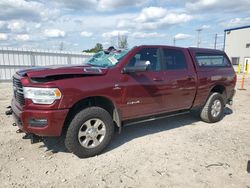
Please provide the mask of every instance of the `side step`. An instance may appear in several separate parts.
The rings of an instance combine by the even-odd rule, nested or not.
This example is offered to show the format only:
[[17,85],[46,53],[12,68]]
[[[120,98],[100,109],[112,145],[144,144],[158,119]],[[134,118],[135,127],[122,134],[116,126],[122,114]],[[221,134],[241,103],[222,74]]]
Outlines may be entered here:
[[191,113],[189,112],[191,111],[182,111],[182,112],[167,114],[159,116],[152,117],[151,115],[151,117],[147,119],[137,120],[130,122],[126,123],[125,121],[124,126],[128,126],[136,124],[148,122],[152,121],[166,118],[171,117],[182,115]]

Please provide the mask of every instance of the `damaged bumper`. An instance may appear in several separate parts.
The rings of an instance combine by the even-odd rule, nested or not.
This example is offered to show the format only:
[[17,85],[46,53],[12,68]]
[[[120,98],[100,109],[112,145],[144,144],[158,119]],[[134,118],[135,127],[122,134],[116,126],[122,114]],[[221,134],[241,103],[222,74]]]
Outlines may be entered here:
[[6,115],[12,115],[14,119],[15,123],[23,132],[28,133],[34,134],[40,136],[60,136],[64,125],[65,119],[69,110],[68,109],[58,110],[21,110],[15,105],[13,101],[12,100],[12,105],[10,109],[6,111]]

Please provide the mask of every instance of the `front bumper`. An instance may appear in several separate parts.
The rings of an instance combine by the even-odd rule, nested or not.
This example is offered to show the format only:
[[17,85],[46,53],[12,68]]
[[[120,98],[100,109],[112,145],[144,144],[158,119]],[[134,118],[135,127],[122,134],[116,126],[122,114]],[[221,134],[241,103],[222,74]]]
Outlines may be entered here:
[[[32,133],[39,136],[60,136],[62,131],[67,114],[69,110],[68,109],[58,110],[21,110],[16,106],[14,101],[12,99],[12,103],[11,107],[13,112],[12,115],[16,124],[20,129],[26,133]],[[30,124],[32,119],[46,119],[47,121],[46,125],[39,127]]]

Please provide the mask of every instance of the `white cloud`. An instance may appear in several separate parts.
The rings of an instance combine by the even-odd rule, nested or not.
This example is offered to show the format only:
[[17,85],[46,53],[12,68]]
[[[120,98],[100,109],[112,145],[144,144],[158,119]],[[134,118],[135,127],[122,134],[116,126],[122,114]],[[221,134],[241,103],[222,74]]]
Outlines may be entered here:
[[167,14],[167,10],[161,7],[147,7],[149,8],[144,8],[137,18],[135,20],[138,22],[143,22],[152,21],[156,19],[162,18]]
[[102,11],[109,11],[123,8],[130,7],[135,7],[133,6],[139,7],[146,4],[152,0],[69,0],[56,0],[57,4],[64,7],[72,9],[84,9],[84,10],[88,9]]
[[159,21],[161,24],[169,24],[167,25],[177,24],[184,23],[190,21],[192,18],[192,16],[184,13],[180,14],[182,13],[170,13],[168,14],[163,18]]
[[122,19],[117,23],[117,27],[120,28],[135,28],[141,30],[153,30],[173,25],[177,25],[179,24],[188,22],[194,18],[190,15],[185,13],[176,13],[160,7],[150,7],[148,8],[144,8],[139,15],[134,15],[128,18]]
[[13,33],[19,32],[23,32],[25,29],[25,25],[24,21],[18,20],[20,21],[17,20],[15,21],[13,21],[8,24],[7,28],[11,30],[11,32],[15,32]]
[[250,2],[249,0],[239,0],[235,1],[221,0],[186,0],[186,8],[190,10],[191,11],[196,11],[203,12],[205,11],[206,13],[214,11],[213,12],[220,10],[219,11],[223,10],[225,12],[232,12],[245,10],[249,10]]
[[132,17],[129,19],[125,18],[118,21],[117,26],[117,28],[136,28],[136,22],[130,20],[134,19]]
[[44,9],[44,10],[40,12],[41,20],[44,21],[53,20],[58,18],[60,14],[60,11],[59,10],[54,8],[55,9],[49,8],[51,9]]
[[92,8],[96,6],[97,4],[97,0],[55,0],[55,3],[56,1],[58,5],[64,7],[72,9],[81,9]]
[[5,21],[1,21],[0,19],[0,29],[2,29],[6,27],[7,23]]
[[36,25],[35,23],[35,28],[37,29],[41,28],[42,24],[41,23],[37,23]]
[[242,26],[246,25],[250,25],[250,17],[245,17],[247,18],[236,18],[232,19],[228,22],[223,24],[224,26],[229,27]]
[[161,34],[156,32],[148,33],[140,32],[136,32],[132,34],[132,37],[135,38],[139,39],[148,38],[159,38],[166,37],[166,34]]
[[36,0],[29,1],[25,0],[1,0],[0,3],[1,10],[0,13],[0,18],[3,20],[18,19],[22,19],[28,21],[38,21],[42,19],[53,19],[57,16],[58,16],[60,12],[59,9],[49,7],[48,8],[44,2]]
[[4,33],[0,33],[0,41],[4,41],[8,40],[8,35]]
[[183,23],[189,22],[192,18],[192,17],[193,16],[182,13],[184,14],[169,13],[164,17],[154,21],[155,22],[146,22],[139,25],[138,24],[138,28],[142,30],[146,29],[149,30],[153,30],[169,26],[173,25],[177,25]]
[[177,34],[173,37],[177,40],[182,40],[192,38],[192,36],[188,34],[179,33]]
[[[1,45],[7,44],[10,46],[19,46],[26,43],[17,41],[33,40],[30,42],[26,42],[30,45],[37,46],[41,48],[50,48],[59,41],[56,37],[66,37],[62,40],[66,43],[70,41],[72,45],[67,46],[74,48],[74,43],[80,44],[77,49],[86,48],[90,48],[94,46],[96,42],[108,41],[110,43],[117,39],[117,35],[128,35],[130,46],[135,45],[139,42],[143,43],[149,41],[144,39],[154,38],[155,43],[164,43],[165,40],[172,42],[172,38],[162,38],[160,37],[173,36],[178,33],[180,34],[175,36],[179,39],[187,38],[184,33],[189,33],[192,40],[184,40],[179,42],[183,45],[195,41],[195,29],[200,28],[209,30],[209,33],[221,33],[225,28],[250,25],[249,9],[250,5],[250,0],[244,0],[231,1],[221,0],[186,0],[182,1],[178,0],[112,0],[56,0],[52,1],[38,0],[0,0],[0,5],[1,9],[0,16],[0,26],[1,40],[6,40],[6,42],[2,41]],[[213,41],[213,35],[205,36],[205,32],[202,35],[202,40]],[[193,19],[196,19],[191,23],[186,25]],[[29,35],[25,40],[25,34]],[[54,39],[45,40],[51,37]]]
[[65,32],[61,30],[57,29],[47,29],[44,31],[44,35],[47,37],[54,38],[64,37],[65,36]]
[[149,0],[100,0],[97,4],[98,10],[106,11],[108,10],[112,10],[121,8],[130,7],[136,6],[139,7],[148,3]]
[[93,33],[85,31],[84,31],[79,34],[83,37],[92,37],[93,35]]
[[0,10],[0,15],[1,19],[38,19],[39,15],[39,11],[37,10],[40,10],[41,3],[36,2],[32,1],[18,0],[1,0],[0,2],[1,12]]
[[124,30],[115,30],[113,31],[104,33],[101,35],[105,38],[109,38],[116,37],[120,35],[127,35],[131,32]]
[[204,25],[200,28],[203,29],[208,29],[212,26],[208,25]]
[[21,35],[17,35],[15,39],[18,41],[29,41],[30,40],[30,36],[27,34],[19,34]]

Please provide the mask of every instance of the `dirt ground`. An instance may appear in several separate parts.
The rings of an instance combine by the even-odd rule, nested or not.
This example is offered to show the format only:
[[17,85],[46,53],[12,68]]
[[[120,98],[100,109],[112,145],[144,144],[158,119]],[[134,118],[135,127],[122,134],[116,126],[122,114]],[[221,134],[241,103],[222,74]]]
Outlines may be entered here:
[[0,187],[121,187],[208,187],[237,187],[250,188],[250,173],[247,173],[247,163],[250,158],[250,76],[246,84],[247,90],[243,91],[238,90],[232,107],[226,109],[224,119],[220,122],[213,124],[207,124],[190,115],[184,115],[136,125],[124,128],[121,134],[116,134],[111,144],[103,154],[92,158],[84,159],[80,159],[72,154],[67,152],[63,144],[63,138],[47,138],[42,142],[35,144],[31,144],[29,140],[21,139],[25,135],[16,133],[17,127],[11,126],[13,122],[11,117],[4,116],[5,107],[9,105],[12,93],[11,83],[0,83]]

